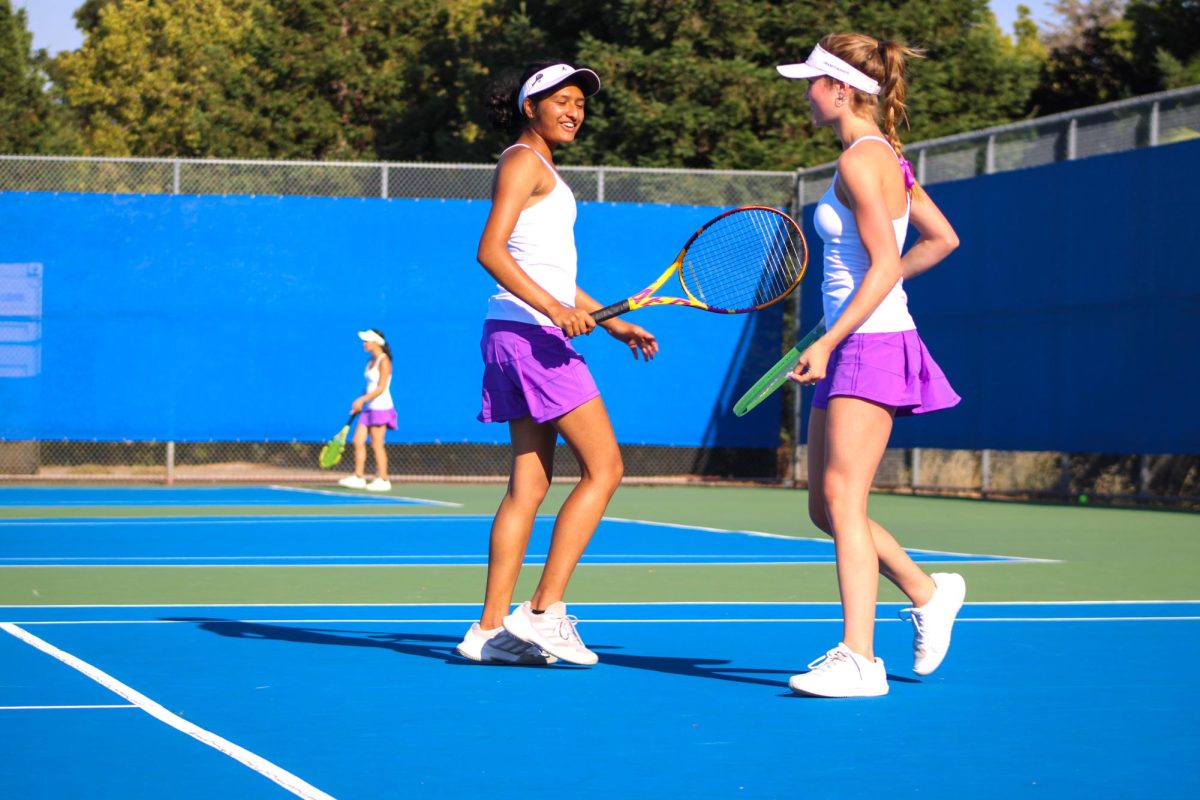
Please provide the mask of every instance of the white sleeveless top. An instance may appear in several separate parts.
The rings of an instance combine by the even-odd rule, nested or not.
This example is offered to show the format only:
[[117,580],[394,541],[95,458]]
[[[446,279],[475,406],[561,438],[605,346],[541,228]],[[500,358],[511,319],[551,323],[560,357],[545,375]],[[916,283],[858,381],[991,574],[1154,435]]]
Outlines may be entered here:
[[[870,266],[870,257],[861,239],[853,212],[838,199],[835,190],[837,179],[836,172],[833,182],[818,202],[814,214],[814,227],[824,243],[823,309],[826,327],[832,327],[856,292]],[[901,278],[873,312],[854,332],[859,333],[879,333],[912,330],[917,327],[907,308],[907,298]],[[911,202],[911,195],[904,216],[892,221],[898,249],[902,254],[907,232]],[[867,136],[854,141],[847,150],[866,140],[875,139],[891,146],[883,137]]]
[[[368,410],[388,410],[394,407],[393,399],[390,391],[391,375],[382,393],[365,404],[364,408]],[[380,361],[385,357],[381,355],[370,362],[364,372],[367,383],[366,393],[374,392],[378,388],[380,379]]]
[[[574,307],[576,298],[577,255],[573,229],[576,218],[576,203],[573,193],[552,165],[534,149],[530,148],[555,175],[555,185],[551,192],[534,205],[521,211],[507,244],[510,254],[526,274],[564,306]],[[550,318],[536,310],[499,284],[499,292],[489,299],[486,318],[550,326],[554,325]],[[511,147],[529,147],[522,143]]]

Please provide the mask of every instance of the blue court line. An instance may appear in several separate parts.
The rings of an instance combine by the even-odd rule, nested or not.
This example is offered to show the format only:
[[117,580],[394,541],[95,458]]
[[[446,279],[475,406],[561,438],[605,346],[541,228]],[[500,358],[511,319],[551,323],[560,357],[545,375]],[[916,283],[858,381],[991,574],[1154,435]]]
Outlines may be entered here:
[[237,487],[12,487],[0,488],[0,507],[53,506],[327,506],[346,505],[415,505],[454,506],[458,504],[378,493],[352,493],[332,489],[328,490],[277,486],[241,486]]
[[[0,565],[34,567],[89,566],[273,566],[486,565],[490,516],[373,515],[348,517],[199,517],[31,520],[0,520]],[[834,563],[835,555],[831,540],[605,518],[580,563],[593,565]],[[915,561],[929,563],[1021,562],[1029,559],[1004,556],[910,550]],[[543,564],[548,550],[554,518],[547,516],[536,519],[526,564]]]

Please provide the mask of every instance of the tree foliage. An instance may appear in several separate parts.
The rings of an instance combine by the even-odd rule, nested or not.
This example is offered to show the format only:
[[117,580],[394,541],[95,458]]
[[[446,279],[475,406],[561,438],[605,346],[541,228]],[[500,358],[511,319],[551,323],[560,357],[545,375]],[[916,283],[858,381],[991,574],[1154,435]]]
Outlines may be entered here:
[[56,90],[73,115],[88,153],[118,155],[370,160],[479,161],[490,159],[507,143],[505,135],[488,128],[481,99],[489,83],[502,72],[547,55],[593,66],[601,74],[605,88],[592,102],[584,135],[562,157],[572,163],[743,169],[789,169],[831,159],[837,149],[831,133],[812,129],[803,84],[779,78],[773,67],[782,61],[802,59],[825,31],[859,30],[919,47],[927,56],[910,67],[910,141],[1007,122],[1025,115],[1045,54],[1038,46],[1036,26],[1025,17],[1014,40],[999,29],[984,0],[884,0],[840,5],[759,0],[143,0],[85,0],[75,15],[87,38],[79,51],[62,54],[49,66]]
[[24,10],[14,10],[11,0],[0,0],[0,153],[45,153],[53,135],[52,106],[42,87],[47,78],[41,67],[46,54],[32,52],[32,36],[29,31]]
[[1040,114],[1073,109],[1161,90],[1200,83],[1200,0],[1062,0],[1055,7],[1063,22],[1045,36],[1048,52],[1043,74],[1030,104]]

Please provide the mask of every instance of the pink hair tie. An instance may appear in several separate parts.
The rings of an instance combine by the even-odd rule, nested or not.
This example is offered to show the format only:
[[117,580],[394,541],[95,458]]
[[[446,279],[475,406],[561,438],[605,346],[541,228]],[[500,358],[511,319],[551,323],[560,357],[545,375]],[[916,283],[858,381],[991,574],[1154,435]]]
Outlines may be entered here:
[[902,169],[906,190],[910,189],[915,185],[916,181],[911,162],[904,158],[899,158],[899,163]]

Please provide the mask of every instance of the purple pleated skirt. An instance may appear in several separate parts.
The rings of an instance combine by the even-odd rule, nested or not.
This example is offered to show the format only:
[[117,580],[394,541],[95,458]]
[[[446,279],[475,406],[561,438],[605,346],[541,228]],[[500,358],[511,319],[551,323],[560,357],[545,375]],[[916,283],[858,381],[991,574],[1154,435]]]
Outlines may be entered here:
[[923,414],[951,407],[959,403],[961,398],[953,389],[941,369],[933,359],[916,330],[898,332],[851,334],[831,354],[826,377],[816,384],[812,404],[816,408],[827,408],[830,397],[851,396],[894,407],[898,416]]
[[377,426],[385,426],[392,430],[396,430],[398,426],[398,417],[395,408],[390,409],[380,410],[364,409],[360,414],[357,425],[370,427]]
[[483,422],[503,422],[530,417],[539,424],[560,417],[599,395],[599,391],[582,356],[574,350],[564,333],[557,327],[497,320],[485,320],[481,343],[484,364],[481,411],[476,418]]

